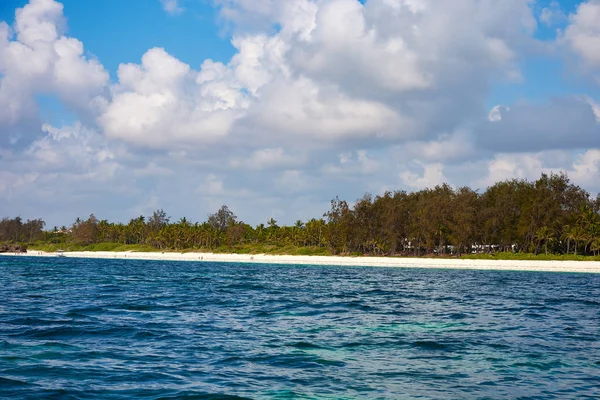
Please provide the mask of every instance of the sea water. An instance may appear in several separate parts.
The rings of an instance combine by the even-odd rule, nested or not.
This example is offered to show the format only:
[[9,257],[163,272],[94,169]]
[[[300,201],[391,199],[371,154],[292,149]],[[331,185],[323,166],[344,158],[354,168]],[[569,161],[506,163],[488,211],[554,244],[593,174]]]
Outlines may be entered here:
[[582,274],[304,266],[57,258],[1,257],[0,262],[0,398],[120,399],[143,398],[363,399],[507,399],[570,399],[600,398],[600,275]]

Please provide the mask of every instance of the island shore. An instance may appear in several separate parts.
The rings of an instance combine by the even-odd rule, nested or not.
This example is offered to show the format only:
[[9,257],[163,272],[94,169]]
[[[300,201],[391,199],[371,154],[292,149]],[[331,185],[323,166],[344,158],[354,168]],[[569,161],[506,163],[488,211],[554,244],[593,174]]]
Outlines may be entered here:
[[[488,260],[429,258],[368,257],[316,256],[264,255],[205,253],[189,252],[185,253],[167,252],[91,252],[74,252],[64,252],[65,257],[72,258],[130,259],[139,260],[205,262],[225,262],[269,264],[321,265],[326,266],[360,266],[383,267],[448,269],[526,271],[589,273],[600,273],[600,262],[592,261],[563,261],[517,260]],[[56,257],[56,253],[50,253],[31,250],[17,256],[42,257]],[[16,255],[13,253],[3,253],[7,255]]]

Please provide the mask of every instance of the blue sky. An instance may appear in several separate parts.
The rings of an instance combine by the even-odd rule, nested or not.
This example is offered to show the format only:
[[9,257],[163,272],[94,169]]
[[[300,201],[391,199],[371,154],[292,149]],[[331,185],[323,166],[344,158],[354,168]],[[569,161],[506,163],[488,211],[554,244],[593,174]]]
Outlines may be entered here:
[[[163,47],[171,54],[191,65],[198,67],[204,59],[209,58],[220,61],[226,61],[235,53],[228,37],[221,33],[217,9],[210,2],[201,0],[186,2],[186,12],[179,15],[171,15],[165,12],[160,1],[134,0],[121,1],[115,0],[91,1],[63,0],[64,12],[68,25],[66,32],[69,36],[76,37],[84,43],[87,51],[100,59],[107,70],[114,75],[120,63],[138,62],[143,54],[152,47]],[[14,20],[15,9],[26,5],[29,1],[17,0],[5,0],[0,11],[0,20],[10,22]]]
[[600,191],[600,1],[507,0],[503,2],[476,0],[442,3],[431,0],[290,0],[282,3],[270,0],[89,0],[5,0],[0,7],[0,160],[0,198],[5,216],[45,217],[50,225],[63,225],[93,212],[100,218],[124,221],[162,207],[172,216],[199,220],[226,203],[244,220],[256,225],[273,216],[284,224],[321,215],[336,194],[351,201],[366,192],[380,194],[386,190],[412,190],[443,183],[481,187],[503,178],[535,179],[542,172],[566,171],[574,181],[593,193]]

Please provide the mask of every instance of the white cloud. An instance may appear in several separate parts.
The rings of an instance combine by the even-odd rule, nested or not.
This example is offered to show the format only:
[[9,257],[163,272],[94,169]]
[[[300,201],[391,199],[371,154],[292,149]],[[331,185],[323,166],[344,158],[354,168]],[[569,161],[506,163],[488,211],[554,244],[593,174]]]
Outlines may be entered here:
[[299,170],[285,170],[275,181],[279,188],[289,193],[295,193],[304,192],[309,189],[309,182],[306,177],[303,171]]
[[600,191],[600,150],[592,149],[573,153],[568,151],[548,151],[533,153],[503,154],[497,154],[487,164],[487,175],[476,183],[485,186],[491,185],[497,182],[513,178],[533,180],[539,178],[540,174],[563,171],[577,184],[589,191],[596,192]]
[[327,163],[321,167],[321,172],[331,176],[345,176],[349,178],[357,176],[366,176],[376,174],[381,168],[381,162],[378,160],[370,156],[367,151],[363,149],[340,154],[337,157],[337,163]]
[[562,23],[567,20],[567,16],[561,8],[560,3],[556,1],[552,1],[547,7],[542,8],[539,17],[540,22],[549,27],[552,27]]
[[583,2],[577,7],[576,12],[569,16],[569,24],[564,32],[563,41],[567,44],[571,51],[579,57],[583,64],[583,69],[594,75],[599,85],[600,83],[600,1],[596,0],[589,0]]
[[[461,0],[447,3],[431,0],[216,0],[223,19],[230,24],[235,55],[226,63],[206,59],[199,67],[191,66],[161,48],[148,49],[139,62],[120,65],[114,83],[99,61],[87,55],[81,42],[64,34],[66,26],[61,4],[50,0],[33,0],[18,13],[13,27],[0,22],[0,132],[4,141],[22,146],[0,147],[0,196],[13,199],[6,209],[18,211],[27,199],[56,200],[49,209],[60,208],[64,214],[98,206],[119,216],[158,206],[201,219],[225,202],[249,222],[256,222],[256,216],[316,216],[326,208],[329,199],[337,194],[349,201],[367,191],[423,188],[443,183],[476,184],[514,177],[536,178],[540,172],[563,169],[592,187],[598,174],[598,153],[591,149],[600,147],[598,99],[581,95],[534,104],[523,101],[485,111],[494,85],[506,81],[528,85],[520,75],[519,63],[541,44],[532,37],[538,22],[553,25],[560,19],[560,8],[552,4],[538,16],[528,0]],[[595,0],[581,4],[559,42],[569,46],[593,76],[597,71],[595,11],[599,3]],[[40,93],[55,97],[83,122],[57,128],[39,121],[35,98]],[[162,0],[166,12],[182,12],[181,2]],[[112,208],[106,205],[106,192],[118,194]],[[28,140],[20,139],[28,131]]]
[[190,144],[209,143],[227,135],[232,125],[246,105],[243,93],[231,86],[227,79],[228,72],[221,63],[205,62],[198,73],[160,48],[150,49],[143,57],[141,65],[131,64],[122,64],[118,71],[119,83],[112,88],[112,100],[98,120],[109,138],[122,140],[134,144],[152,147],[178,147]]
[[261,90],[261,102],[256,104],[250,111],[246,119],[272,136],[281,133],[302,140],[308,139],[319,142],[361,138],[389,138],[403,133],[402,129],[410,128],[411,121],[401,118],[393,109],[382,103],[352,98],[342,93],[334,86],[319,84],[303,77],[293,81],[277,80]]
[[523,102],[516,103],[509,108],[501,106],[494,107],[490,113],[488,121],[484,121],[475,128],[477,147],[497,152],[529,152],[553,149],[578,149],[600,146],[600,126],[597,115],[597,106],[590,98],[578,96],[571,98],[558,98],[539,104]]
[[165,11],[170,14],[173,15],[181,14],[184,10],[183,9],[179,4],[179,0],[161,0],[161,3]]
[[64,20],[62,13],[63,5],[52,0],[34,0],[17,11],[14,26],[14,39],[8,26],[0,21],[0,133],[6,134],[12,128],[21,124],[26,124],[37,117],[37,108],[34,98],[36,94],[47,93],[57,96],[72,110],[78,112],[83,116],[96,112],[104,102],[102,95],[109,78],[108,74],[97,60],[84,57],[83,44],[76,39],[63,36]]
[[405,171],[400,174],[400,178],[405,185],[413,189],[433,188],[434,186],[446,183],[450,184],[449,179],[444,174],[444,165],[440,163],[431,163],[429,164],[419,163],[419,167],[422,169],[422,173],[409,171]]
[[[115,173],[119,167],[115,160],[115,152],[100,134],[77,123],[75,125],[57,128],[47,124],[43,125],[42,129],[47,135],[33,142],[25,152],[30,156],[28,163],[33,165],[36,171],[44,171],[44,173],[53,173],[70,174],[74,177],[103,181],[107,181],[113,178]],[[74,171],[81,172],[73,174]]]
[[590,149],[578,155],[570,171],[568,171],[570,177],[575,181],[587,188],[594,189],[599,192],[600,188],[600,150],[596,149]]
[[520,179],[534,179],[544,172],[551,172],[543,167],[543,162],[539,154],[499,154],[489,161],[488,166],[488,173],[485,179],[480,182],[484,186],[492,185],[497,182],[515,178]]
[[587,97],[583,100],[587,102],[591,107],[594,114],[597,122],[600,124],[600,105],[594,102],[591,98]]
[[493,122],[497,122],[502,120],[502,113],[510,111],[510,108],[500,105],[495,105],[490,111],[488,115],[488,117],[489,121]]
[[443,134],[434,140],[410,142],[398,148],[398,154],[401,159],[416,159],[431,162],[440,162],[461,161],[471,157],[476,154],[475,141],[472,134],[462,129],[451,134]]
[[169,168],[164,167],[158,164],[155,160],[150,161],[144,166],[140,168],[137,168],[132,171],[132,174],[137,177],[150,177],[154,178],[168,176],[172,176],[175,172]]
[[[57,224],[68,224],[77,216],[86,216],[93,212],[109,213],[111,204],[118,209],[117,202],[124,203],[135,186],[132,175],[128,175],[120,162],[124,155],[124,150],[108,143],[99,133],[76,122],[73,126],[56,127],[49,125],[44,125],[41,130],[46,134],[33,142],[23,150],[3,150],[0,159],[0,194],[6,213],[19,214],[34,218],[42,217]],[[68,220],[63,219],[68,214]]]
[[39,173],[27,173],[6,171],[2,170],[0,173],[0,197],[5,199],[12,197],[15,191],[25,186],[29,186],[35,182],[39,176]]
[[[493,80],[518,77],[516,48],[531,39],[525,34],[536,27],[527,0],[510,0],[495,8],[479,0],[465,0],[458,6],[434,3],[427,0],[419,2],[372,0],[364,4],[354,0],[292,0],[287,2],[224,0],[218,2],[223,17],[241,25],[240,19],[263,19],[267,25],[277,24],[281,29],[270,31],[259,22],[260,31],[238,31],[231,41],[238,51],[227,65],[206,60],[200,71],[195,71],[161,49],[153,49],[144,55],[141,65],[122,65],[119,69],[119,84],[113,88],[113,99],[99,120],[108,136],[144,146],[167,147],[228,141],[267,147],[289,146],[318,147],[348,140],[379,146],[390,141],[398,142],[436,136],[444,131],[453,130],[470,118],[475,118]],[[162,64],[171,65],[172,76],[165,80],[153,71],[162,71]],[[465,23],[464,13],[474,16]],[[506,19],[517,21],[507,27]]]
[[271,148],[259,149],[253,152],[249,158],[246,153],[243,157],[235,157],[230,160],[230,166],[236,168],[249,168],[257,170],[286,168],[303,166],[306,162],[306,157],[301,154],[291,154],[285,151],[282,147],[277,148]]

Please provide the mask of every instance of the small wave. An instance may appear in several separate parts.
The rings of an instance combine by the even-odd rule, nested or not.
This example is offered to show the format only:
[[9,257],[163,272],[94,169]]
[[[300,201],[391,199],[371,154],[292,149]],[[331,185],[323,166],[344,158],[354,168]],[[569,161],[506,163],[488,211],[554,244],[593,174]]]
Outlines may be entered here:
[[138,333],[138,329],[130,326],[89,329],[85,329],[81,327],[65,325],[43,329],[30,329],[19,336],[41,339],[50,339],[59,340],[72,339],[78,337],[100,336],[103,337],[125,337],[133,334]]
[[7,321],[6,322],[11,325],[16,326],[25,326],[29,327],[36,326],[42,326],[62,324],[68,324],[72,321],[68,319],[49,319],[30,317],[18,317]]
[[226,289],[242,290],[257,291],[270,289],[267,286],[259,284],[240,283],[236,283],[234,284],[230,284],[223,287]]
[[593,300],[589,299],[581,299],[569,297],[563,297],[561,298],[551,298],[543,300],[547,304],[562,305],[572,303],[579,304],[587,306],[600,306],[600,301]]
[[269,317],[273,315],[275,313],[268,311],[264,311],[260,310],[262,311],[256,311],[253,315],[256,317],[262,318],[263,317]]
[[494,349],[499,349],[497,350],[505,349],[509,349],[511,346],[507,344],[501,343],[488,342],[484,344]]
[[143,330],[145,331],[136,332],[133,337],[134,339],[138,339],[138,340],[142,339],[155,338],[163,336],[162,334],[154,333],[156,332],[149,331]]
[[[341,349],[349,348],[366,347],[378,346],[380,345],[372,342],[357,342],[355,341],[353,342],[344,343],[344,344],[338,347]],[[395,345],[399,344],[397,343],[399,342],[394,342]]]
[[0,378],[0,388],[18,387],[27,386],[31,386],[32,384],[20,380],[1,377]]
[[176,399],[197,400],[252,400],[251,398],[243,397],[232,395],[213,393],[182,392],[180,392],[172,396],[158,397],[157,400],[172,400]]
[[524,317],[536,319],[539,319],[546,318],[546,315],[534,312],[528,312],[524,314]]
[[[0,260],[0,398],[198,399],[293,398],[402,398],[410,396],[456,398],[496,398],[522,394],[525,387],[530,397],[595,398],[599,382],[600,358],[592,351],[600,328],[597,316],[599,278],[590,275],[575,282],[554,274],[539,275],[397,269],[344,268],[215,264],[69,259],[59,261],[66,267],[40,268],[33,257],[20,267]],[[508,276],[505,285],[494,287],[494,280]],[[18,273],[29,270],[31,279]]]
[[555,361],[543,362],[519,362],[513,364],[514,367],[523,368],[530,368],[539,370],[544,371],[548,371],[557,368],[561,368],[566,365],[556,359]]
[[79,348],[78,346],[72,345],[65,343],[51,341],[49,342],[45,342],[39,345],[39,347],[68,350],[78,350]]
[[317,345],[312,343],[301,341],[299,342],[288,344],[288,346],[300,349],[322,349],[323,347]]
[[449,314],[449,318],[453,320],[460,320],[468,318],[468,315],[463,313],[454,313],[450,315]]
[[237,364],[241,363],[245,361],[243,358],[236,356],[231,356],[212,361],[211,364],[215,365],[226,364]]
[[206,277],[193,277],[188,280],[188,282],[207,282],[211,280],[210,278]]
[[426,350],[448,350],[449,348],[448,346],[442,343],[435,341],[416,341],[412,343],[413,348],[414,347],[419,348]]
[[53,327],[44,329],[31,329],[22,334],[21,336],[30,338],[49,339],[66,339],[76,337],[81,335],[82,331],[81,329],[69,326],[61,326],[57,327]]
[[68,311],[65,315],[68,316],[77,316],[90,314],[94,314],[101,313],[105,311],[104,309],[105,308],[92,306],[92,307],[75,308]]
[[121,310],[134,311],[153,311],[157,309],[156,305],[135,304],[131,304],[125,303],[126,304],[121,304],[116,307],[117,308]]
[[377,289],[370,289],[372,290],[368,290],[363,293],[359,293],[359,295],[374,296],[382,296],[395,295],[395,292],[389,290]]

